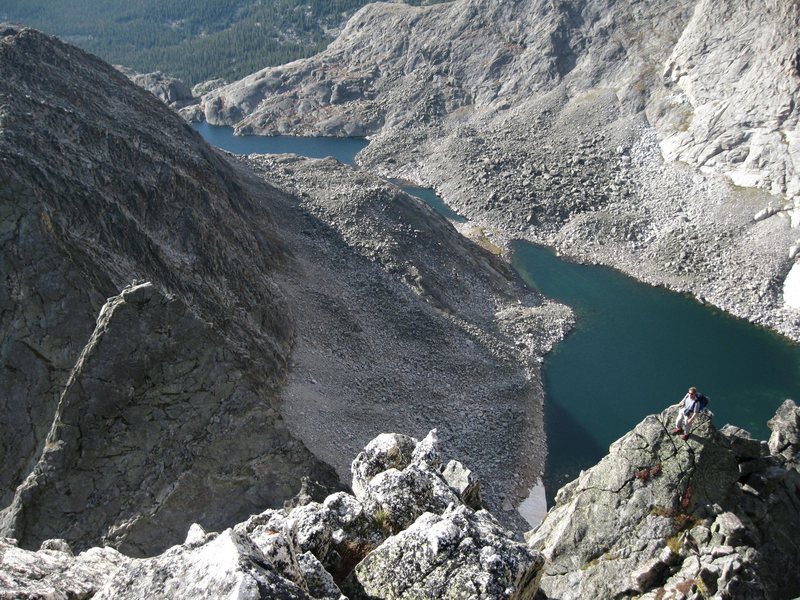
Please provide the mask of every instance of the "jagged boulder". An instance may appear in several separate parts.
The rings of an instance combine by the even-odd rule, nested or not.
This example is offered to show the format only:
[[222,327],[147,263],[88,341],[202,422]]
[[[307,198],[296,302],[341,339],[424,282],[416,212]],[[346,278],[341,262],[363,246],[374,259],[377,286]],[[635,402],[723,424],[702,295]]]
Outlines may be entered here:
[[236,531],[247,535],[260,545],[278,531],[296,545],[296,554],[309,553],[316,557],[327,571],[338,579],[346,575],[363,556],[381,543],[387,535],[376,520],[366,512],[360,502],[348,494],[339,492],[330,496],[321,503],[314,502],[288,511],[269,510],[254,516],[235,527]]
[[401,470],[410,464],[417,442],[414,438],[400,434],[381,434],[371,441],[356,458],[351,465],[351,471],[352,477],[351,486],[356,496],[360,496],[369,485],[370,480],[378,474],[392,468]]
[[37,552],[20,549],[13,538],[0,538],[0,597],[18,600],[36,600],[44,598],[59,600],[91,598],[103,585],[107,579],[117,568],[130,563],[131,560],[112,548],[92,548],[75,557],[65,540],[46,540]]
[[336,584],[332,575],[325,568],[319,560],[310,552],[301,553],[297,558],[299,567],[301,571],[310,596],[316,599],[347,600]]
[[766,453],[764,444],[750,438],[748,433],[731,426],[718,431],[705,414],[687,442],[669,433],[676,409],[669,409],[660,415],[650,416],[610,447],[608,456],[558,492],[555,505],[539,528],[527,535],[531,547],[542,551],[547,560],[541,587],[548,596],[562,599],[596,597],[666,597],[763,598],[792,597],[800,592],[796,540],[800,538],[800,512],[797,501],[800,490],[800,475],[783,457]]
[[492,599],[530,599],[536,594],[544,558],[523,543],[509,540],[508,533],[485,511],[475,512],[464,506],[449,508],[441,515],[426,513],[407,529],[388,539],[356,566],[345,588],[351,599],[471,598]]
[[782,457],[796,469],[800,466],[800,409],[792,400],[787,399],[779,408],[774,417],[767,423],[772,431],[769,441],[769,448],[771,453]]
[[482,502],[480,492],[480,483],[471,471],[458,461],[450,460],[442,471],[442,476],[452,490],[456,491],[462,503],[475,510],[482,508]]
[[277,530],[295,540],[299,552],[311,552],[340,581],[359,561],[391,535],[406,529],[425,513],[442,514],[450,508],[462,504],[461,494],[479,509],[479,484],[469,470],[453,460],[442,470],[435,429],[422,440],[399,434],[381,434],[368,444],[352,463],[355,496],[340,492],[329,496],[322,502],[311,502],[288,511],[267,510],[235,528],[257,540],[266,532],[270,535]]
[[304,585],[297,585],[292,579],[301,577],[297,571],[289,570],[280,561],[272,562],[252,540],[231,530],[227,530],[209,541],[197,547],[176,546],[151,559],[136,559],[115,573],[94,598],[98,600],[130,600],[160,598],[232,598],[249,599],[270,598],[303,599],[310,597]]
[[464,502],[476,508],[480,508],[479,486],[470,472],[457,461],[450,461],[443,470],[438,450],[436,430],[432,430],[423,440],[419,441],[403,436],[380,436],[371,442],[352,464],[354,494],[368,512],[389,531],[398,531],[406,528],[425,512],[440,514],[450,506]]

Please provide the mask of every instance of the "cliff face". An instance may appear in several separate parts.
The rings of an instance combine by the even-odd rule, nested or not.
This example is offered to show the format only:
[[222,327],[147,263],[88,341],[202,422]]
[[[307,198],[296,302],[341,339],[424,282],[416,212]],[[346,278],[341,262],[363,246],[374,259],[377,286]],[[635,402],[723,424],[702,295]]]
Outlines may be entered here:
[[0,165],[2,346],[2,493],[0,530],[30,548],[50,537],[63,537],[78,548],[103,541],[134,555],[151,554],[179,540],[191,520],[216,529],[291,497],[305,475],[334,488],[349,477],[345,458],[380,431],[390,428],[413,432],[439,425],[441,434],[485,478],[486,504],[503,509],[501,519],[518,524],[514,509],[541,470],[544,454],[539,359],[562,334],[570,311],[523,290],[499,259],[464,238],[420,202],[374,176],[356,173],[327,161],[290,159],[235,161],[210,148],[171,111],[106,64],[33,30],[3,27],[0,43]]
[[705,414],[687,442],[670,433],[676,409],[649,417],[611,446],[608,456],[558,492],[555,505],[538,529],[529,534],[529,544],[543,552],[547,560],[541,588],[551,597],[564,599],[594,597],[669,598],[794,598],[800,590],[800,578],[797,571],[800,477],[796,467],[798,407],[788,399],[769,423],[773,432],[769,443],[752,439],[748,433],[729,425],[717,430]]
[[578,259],[612,264],[644,280],[695,293],[736,314],[766,323],[798,339],[796,292],[792,280],[784,296],[783,283],[794,264],[798,243],[798,110],[795,100],[800,82],[796,63],[800,17],[796,3],[783,0],[729,4],[687,0],[629,2],[524,0],[520,1],[463,0],[421,9],[393,3],[368,5],[352,18],[338,39],[321,55],[259,72],[203,96],[201,107],[208,122],[230,124],[242,133],[280,133],[375,136],[360,161],[381,171],[432,185],[464,215],[498,229],[498,235],[521,236],[553,245]]

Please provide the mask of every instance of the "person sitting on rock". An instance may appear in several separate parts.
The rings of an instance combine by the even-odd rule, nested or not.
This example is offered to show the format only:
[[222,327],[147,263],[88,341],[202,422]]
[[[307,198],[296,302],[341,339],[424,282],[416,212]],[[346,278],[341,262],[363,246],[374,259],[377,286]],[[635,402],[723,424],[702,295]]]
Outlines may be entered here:
[[682,434],[682,440],[688,440],[693,421],[704,408],[707,403],[703,394],[697,392],[696,387],[690,387],[687,394],[683,398],[677,405],[679,409],[673,434]]

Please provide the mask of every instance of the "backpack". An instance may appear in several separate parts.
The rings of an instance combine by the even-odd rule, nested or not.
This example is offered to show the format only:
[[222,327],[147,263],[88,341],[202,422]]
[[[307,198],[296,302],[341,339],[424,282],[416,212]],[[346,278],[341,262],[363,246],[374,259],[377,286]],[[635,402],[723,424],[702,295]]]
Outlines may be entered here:
[[707,407],[710,401],[708,397],[703,394],[698,394],[697,399],[698,404],[699,408],[698,412],[704,411]]

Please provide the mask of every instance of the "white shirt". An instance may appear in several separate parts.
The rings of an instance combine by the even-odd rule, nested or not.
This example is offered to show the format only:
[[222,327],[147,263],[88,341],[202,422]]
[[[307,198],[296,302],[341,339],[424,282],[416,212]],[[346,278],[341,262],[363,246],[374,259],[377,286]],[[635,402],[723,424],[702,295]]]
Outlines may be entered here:
[[688,392],[684,397],[681,402],[681,409],[687,416],[693,412],[697,413],[701,412],[697,393],[693,398]]

